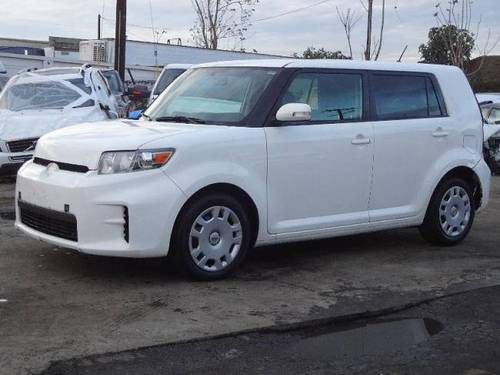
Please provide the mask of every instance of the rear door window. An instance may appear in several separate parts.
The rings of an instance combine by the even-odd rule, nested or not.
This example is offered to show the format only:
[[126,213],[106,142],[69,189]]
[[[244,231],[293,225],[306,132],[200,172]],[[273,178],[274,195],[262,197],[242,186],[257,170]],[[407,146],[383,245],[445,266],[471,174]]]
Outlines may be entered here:
[[374,97],[375,109],[377,119],[382,121],[387,120],[416,119],[443,116],[444,112],[439,99],[438,93],[431,79],[426,76],[395,74],[377,74],[372,74],[372,93]]

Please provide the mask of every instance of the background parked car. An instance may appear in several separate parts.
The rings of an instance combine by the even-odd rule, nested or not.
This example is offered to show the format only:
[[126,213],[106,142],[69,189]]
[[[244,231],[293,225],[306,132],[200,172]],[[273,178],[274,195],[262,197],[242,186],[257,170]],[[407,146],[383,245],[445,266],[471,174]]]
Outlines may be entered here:
[[155,83],[151,92],[151,95],[149,99],[149,105],[178,77],[182,74],[193,65],[189,64],[167,64],[163,69]]
[[477,92],[476,97],[479,103],[493,102],[497,103],[500,102],[500,93],[478,93]]
[[500,96],[499,98],[499,102],[495,103],[490,101],[482,104],[481,109],[485,122],[484,128],[485,150],[485,158],[493,174],[498,174],[500,171]]
[[104,77],[98,70],[87,65],[80,68],[54,68],[39,70],[27,71],[14,76],[8,83],[0,95],[0,174],[9,174],[15,172],[23,162],[31,158],[37,141],[39,137],[53,130],[80,123],[100,121],[117,117],[117,105]]
[[106,80],[111,91],[117,103],[118,107],[119,117],[126,117],[130,103],[130,101],[126,95],[125,87],[117,71],[113,69],[101,69],[101,72]]

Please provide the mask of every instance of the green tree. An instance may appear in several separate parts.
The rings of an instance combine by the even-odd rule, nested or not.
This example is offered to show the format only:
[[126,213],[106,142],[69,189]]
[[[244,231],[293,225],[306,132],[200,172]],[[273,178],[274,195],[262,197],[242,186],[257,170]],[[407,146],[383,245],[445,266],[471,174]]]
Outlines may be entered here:
[[422,57],[421,62],[426,63],[453,65],[463,68],[467,67],[470,61],[472,52],[475,45],[475,41],[474,34],[466,29],[461,29],[452,24],[446,24],[441,26],[431,28],[428,34],[428,43],[420,45],[419,50]]
[[[329,51],[322,48],[317,49],[313,47],[309,47],[302,53],[302,57],[306,59],[348,59],[350,58],[346,56],[340,51]],[[298,57],[298,54],[294,54],[295,57]]]

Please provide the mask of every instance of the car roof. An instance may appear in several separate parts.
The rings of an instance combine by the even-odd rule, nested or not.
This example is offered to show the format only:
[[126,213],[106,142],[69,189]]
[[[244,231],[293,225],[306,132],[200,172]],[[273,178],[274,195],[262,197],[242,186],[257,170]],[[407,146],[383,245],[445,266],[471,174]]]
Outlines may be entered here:
[[204,67],[255,67],[278,68],[319,68],[342,69],[379,70],[402,71],[433,73],[452,69],[459,70],[458,68],[450,66],[432,64],[412,63],[379,62],[355,60],[315,59],[276,59],[264,60],[257,59],[253,60],[246,60],[226,61],[196,65],[195,68]]
[[80,68],[76,67],[57,67],[53,68],[41,69],[31,70],[27,71],[27,72],[38,75],[47,76],[52,76],[70,74],[80,74]]

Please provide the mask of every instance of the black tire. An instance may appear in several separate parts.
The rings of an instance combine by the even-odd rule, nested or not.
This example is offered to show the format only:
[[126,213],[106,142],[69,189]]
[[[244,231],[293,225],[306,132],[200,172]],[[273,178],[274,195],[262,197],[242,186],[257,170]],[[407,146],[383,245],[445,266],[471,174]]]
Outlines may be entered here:
[[[204,281],[211,281],[221,279],[228,276],[236,270],[243,260],[251,244],[251,227],[249,218],[244,206],[237,200],[231,196],[221,193],[209,193],[198,198],[182,210],[178,219],[174,230],[171,250],[177,269],[187,274],[194,279]],[[237,217],[241,226],[241,243],[237,254],[232,261],[223,269],[216,271],[208,271],[197,265],[191,255],[190,246],[191,237],[190,236],[191,229],[197,218],[206,210],[215,206],[221,206],[229,208]]]
[[[436,189],[429,204],[423,224],[419,228],[421,234],[426,240],[432,244],[442,246],[453,246],[458,244],[464,240],[468,234],[474,221],[475,213],[472,190],[467,182],[460,178],[450,178],[440,183],[440,184]],[[456,235],[451,236],[447,234],[441,225],[440,205],[445,195],[454,186],[463,188],[468,195],[470,207],[470,217],[468,222],[461,233]]]

